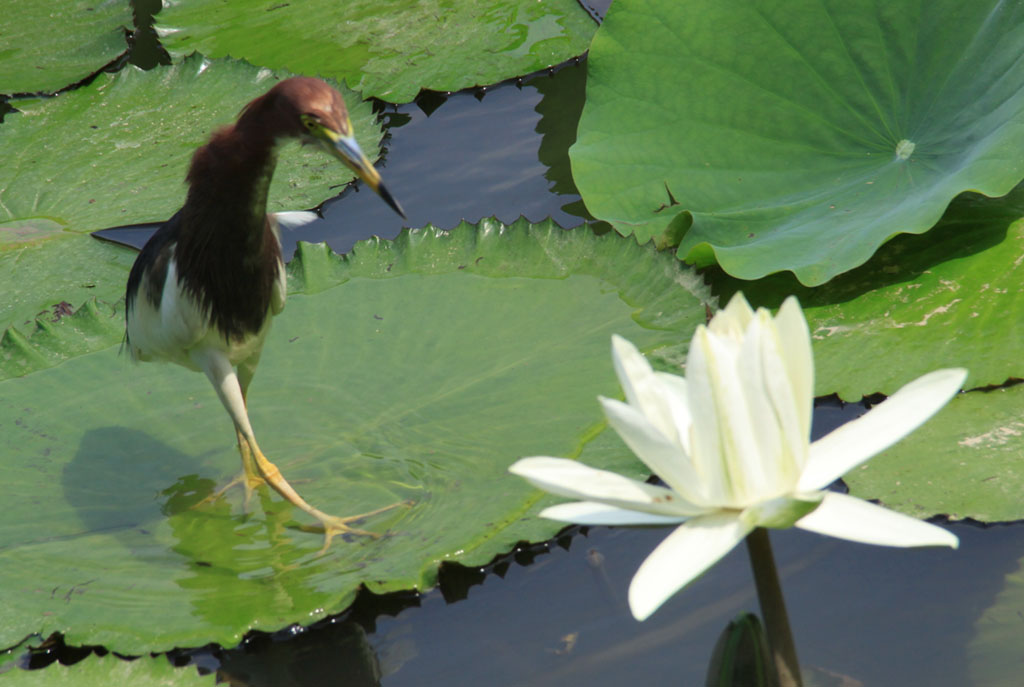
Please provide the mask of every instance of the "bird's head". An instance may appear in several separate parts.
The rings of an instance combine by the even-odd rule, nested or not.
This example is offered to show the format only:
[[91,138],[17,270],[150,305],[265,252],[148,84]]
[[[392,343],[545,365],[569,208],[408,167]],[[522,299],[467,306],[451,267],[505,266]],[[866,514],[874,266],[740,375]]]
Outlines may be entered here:
[[248,111],[262,100],[264,106],[273,109],[279,135],[299,138],[303,141],[317,145],[346,165],[400,215],[405,218],[405,212],[383,184],[380,175],[361,149],[355,138],[347,109],[339,92],[320,79],[308,77],[295,77],[280,82],[263,96],[246,107]]

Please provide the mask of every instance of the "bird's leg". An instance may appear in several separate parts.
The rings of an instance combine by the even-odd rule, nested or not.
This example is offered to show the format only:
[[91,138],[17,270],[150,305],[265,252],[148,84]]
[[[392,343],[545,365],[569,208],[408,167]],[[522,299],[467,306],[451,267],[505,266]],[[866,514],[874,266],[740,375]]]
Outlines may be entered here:
[[[205,503],[219,499],[225,492],[234,487],[240,485],[244,488],[244,510],[248,512],[253,491],[266,483],[255,464],[249,444],[236,422],[236,436],[243,469],[241,473],[200,503]],[[247,390],[252,380],[259,357],[258,352],[238,366],[238,384],[241,395],[242,407],[247,413]]]
[[[267,482],[261,475],[254,459],[250,444],[236,422],[236,433],[239,451],[242,460],[243,472],[237,480],[242,483],[245,493],[244,505],[247,512],[253,491]],[[247,392],[252,380],[259,360],[260,351],[238,365],[238,384],[241,395],[242,407],[247,420]]]
[[223,488],[221,492],[237,484],[242,484],[244,491],[244,507],[247,512],[251,498],[255,489],[267,483],[261,475],[254,460],[248,443],[242,433],[236,430],[239,451],[244,472]]
[[249,447],[242,434],[236,430],[239,451],[243,468],[243,472],[233,478],[226,484],[218,489],[213,493],[199,501],[197,505],[203,505],[218,500],[222,495],[233,487],[241,485],[244,490],[244,510],[248,512],[253,491],[267,482],[260,475],[252,459]]
[[241,473],[210,495],[200,501],[197,505],[201,505],[218,500],[223,494],[232,488],[241,485],[244,490],[244,499],[243,504],[244,510],[248,513],[252,495],[256,488],[266,484],[266,480],[261,476],[256,466],[248,443],[241,432],[236,429],[237,442],[243,469]]
[[[201,503],[218,499],[223,493],[236,486],[241,485],[244,489],[244,508],[247,513],[254,490],[268,482],[261,475],[254,459],[250,444],[235,420],[237,442],[243,469],[241,473]],[[238,365],[237,376],[238,385],[241,395],[242,408],[247,419],[247,392],[255,373],[256,367],[259,361],[260,352],[256,352],[247,359]],[[222,396],[222,401],[234,420],[234,415]],[[208,367],[203,365],[204,371]]]
[[[226,356],[218,351],[207,350],[193,353],[195,360],[206,373],[224,406],[235,423],[247,479],[251,464],[258,473],[257,479],[264,480],[287,500],[318,520],[323,526],[325,541],[321,553],[326,551],[335,535],[350,534],[378,537],[375,533],[351,527],[351,523],[404,504],[399,503],[366,513],[342,518],[329,515],[310,505],[296,492],[283,476],[277,466],[264,456],[256,442],[247,413],[245,399],[239,379]],[[252,375],[250,369],[242,372],[247,387]]]

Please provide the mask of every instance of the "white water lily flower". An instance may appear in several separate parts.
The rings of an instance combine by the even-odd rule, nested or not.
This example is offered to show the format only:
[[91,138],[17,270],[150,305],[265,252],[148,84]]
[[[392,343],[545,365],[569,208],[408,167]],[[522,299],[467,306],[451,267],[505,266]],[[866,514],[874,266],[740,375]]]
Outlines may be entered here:
[[913,381],[862,416],[810,444],[813,397],[813,363],[809,330],[796,298],[787,298],[774,319],[766,309],[752,310],[740,293],[705,327],[699,326],[690,346],[685,378],[655,371],[631,343],[617,336],[612,339],[613,362],[627,401],[599,398],[610,424],[636,454],[667,486],[652,485],[561,458],[537,457],[520,459],[509,469],[540,488],[579,501],[546,508],[541,516],[584,525],[650,525],[683,523],[644,560],[628,590],[630,607],[637,620],[644,620],[666,600],[714,564],[757,527],[785,528],[790,526],[859,542],[892,546],[959,545],[956,537],[945,529],[826,488],[837,479],[920,426],[958,392],[967,377],[964,369],[938,370]]

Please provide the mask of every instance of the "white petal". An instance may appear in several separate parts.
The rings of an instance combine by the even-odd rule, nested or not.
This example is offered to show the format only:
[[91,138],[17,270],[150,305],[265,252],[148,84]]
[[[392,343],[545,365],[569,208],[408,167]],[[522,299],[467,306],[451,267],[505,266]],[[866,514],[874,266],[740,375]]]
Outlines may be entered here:
[[744,332],[754,316],[754,312],[749,305],[741,291],[733,295],[726,307],[715,314],[708,326],[711,331],[718,335],[738,340],[742,338]]
[[690,435],[691,459],[709,503],[724,505],[731,503],[732,495],[722,454],[723,450],[719,428],[719,414],[713,382],[712,366],[716,363],[712,349],[711,336],[704,326],[699,325],[691,342],[686,364],[688,404],[693,419]]
[[[811,357],[809,332],[796,300],[791,297],[785,301],[778,317],[770,320],[767,310],[758,310],[759,317],[764,323],[764,339],[760,350],[766,388],[780,432],[779,459],[780,485],[784,484],[791,490],[796,483],[806,464],[809,451],[811,419],[813,407],[813,390],[810,385],[813,380],[813,361]],[[801,340],[807,356],[800,365],[791,359],[801,348]]]
[[678,524],[684,520],[685,516],[674,516],[658,515],[614,507],[595,502],[584,501],[556,505],[545,509],[538,515],[543,517],[564,522],[574,523],[584,525],[604,525],[611,526],[634,525],[667,525]]
[[714,398],[711,385],[708,356],[709,352],[708,336],[705,326],[699,325],[692,339],[686,361],[686,382],[689,408],[692,416],[690,439],[691,445],[691,459],[708,496],[713,502],[722,503],[725,497],[725,482],[719,456],[721,452]]
[[[759,383],[749,384],[744,373],[748,352],[745,341],[734,342],[710,332],[705,332],[696,348],[706,356],[707,382],[710,386],[713,403],[714,424],[705,425],[698,419],[695,404],[691,401],[691,410],[694,414],[694,431],[696,436],[702,437],[709,432],[716,432],[720,454],[713,459],[708,457],[709,468],[713,462],[722,474],[725,491],[724,505],[744,507],[760,500],[766,496],[767,473],[771,470],[774,448],[760,444],[755,422],[771,421],[754,411],[763,405],[764,390]],[[758,328],[758,322],[754,319],[748,328],[748,333]],[[688,387],[692,389],[697,384],[695,379]]]
[[767,310],[759,309],[747,329],[738,361],[738,381],[745,403],[734,408],[735,413],[747,412],[750,439],[757,447],[747,449],[748,458],[731,467],[731,472],[737,472],[749,482],[745,492],[748,502],[766,500],[792,491],[799,476],[791,458],[787,458],[791,450],[784,445],[782,429],[784,425],[795,426],[795,410],[784,364],[778,354],[773,320]]
[[805,441],[809,441],[813,408],[814,368],[810,333],[805,317],[795,296],[790,296],[784,301],[775,318],[776,329],[779,337],[779,347],[790,377],[796,406],[800,417],[802,435]]
[[716,513],[690,519],[679,527],[656,547],[639,568],[630,585],[628,594],[630,608],[635,618],[641,621],[647,618],[669,598],[708,569],[745,538],[752,528],[740,522],[737,513]]
[[665,406],[677,431],[675,439],[682,447],[686,454],[690,456],[689,435],[689,430],[692,423],[692,418],[689,408],[689,399],[687,389],[687,383],[684,377],[664,372],[655,372],[655,376],[659,383]]
[[628,403],[637,405],[637,392],[634,381],[653,374],[653,371],[648,361],[630,341],[618,335],[613,335],[611,340],[613,365],[626,397]]
[[643,483],[609,471],[595,469],[572,460],[546,457],[534,457],[521,459],[509,467],[509,472],[523,477],[535,486],[560,496],[602,503],[616,507],[663,515],[682,516],[698,514],[705,510],[684,501],[678,494],[667,488]]
[[642,413],[648,421],[670,440],[678,443],[678,430],[673,420],[673,414],[667,403],[667,392],[644,356],[631,342],[617,335],[612,336],[612,352],[613,364],[628,403]]
[[965,369],[955,368],[931,372],[906,385],[882,403],[872,408],[867,414],[840,427],[811,445],[808,463],[798,483],[798,491],[809,491],[823,488],[850,470],[898,441],[918,427],[938,411],[956,394],[963,384],[967,373]]
[[898,547],[941,546],[958,547],[958,538],[950,532],[940,527],[845,494],[828,491],[819,507],[797,522],[796,527],[821,534],[862,543]]
[[659,431],[634,407],[615,400],[599,397],[607,419],[610,424],[634,453],[658,476],[685,499],[695,503],[704,503],[700,487],[700,481],[688,457],[683,451],[681,446],[671,442]]

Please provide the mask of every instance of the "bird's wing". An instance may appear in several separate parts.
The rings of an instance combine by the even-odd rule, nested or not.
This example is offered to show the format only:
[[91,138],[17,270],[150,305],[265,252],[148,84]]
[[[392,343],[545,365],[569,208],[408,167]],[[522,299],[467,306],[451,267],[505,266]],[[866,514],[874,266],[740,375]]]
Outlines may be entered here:
[[126,323],[131,312],[135,300],[140,294],[151,302],[154,306],[158,305],[162,297],[162,290],[165,283],[167,264],[173,254],[180,230],[180,210],[160,227],[149,239],[140,252],[132,266],[126,288]]
[[131,270],[126,291],[126,342],[132,358],[138,360],[166,360],[189,366],[185,351],[205,336],[209,328],[208,318],[203,317],[190,297],[182,292],[183,285],[179,282],[174,255],[180,229],[180,211],[160,228],[144,246]]

